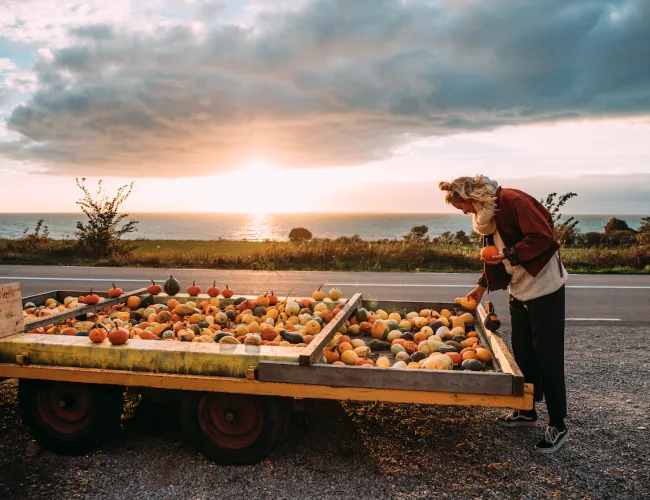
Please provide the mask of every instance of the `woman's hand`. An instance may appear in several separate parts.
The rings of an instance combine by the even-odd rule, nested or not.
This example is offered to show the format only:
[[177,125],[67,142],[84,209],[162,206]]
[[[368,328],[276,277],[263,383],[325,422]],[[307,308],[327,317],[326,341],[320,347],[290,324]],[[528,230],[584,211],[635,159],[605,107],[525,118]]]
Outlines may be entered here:
[[501,253],[492,257],[488,259],[481,259],[483,262],[489,265],[497,265],[501,263],[505,258],[505,256],[502,251]]
[[486,288],[479,285],[469,293],[467,294],[466,298],[468,299],[472,299],[476,300],[476,302],[480,304],[482,300],[482,298],[486,290]]

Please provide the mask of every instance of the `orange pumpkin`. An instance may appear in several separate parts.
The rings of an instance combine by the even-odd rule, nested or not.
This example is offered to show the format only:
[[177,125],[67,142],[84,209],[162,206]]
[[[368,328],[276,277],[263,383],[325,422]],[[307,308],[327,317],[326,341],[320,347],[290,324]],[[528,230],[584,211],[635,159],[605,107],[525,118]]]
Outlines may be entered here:
[[108,340],[114,345],[121,345],[126,343],[129,337],[129,333],[123,329],[117,329],[112,331],[108,335]]
[[350,337],[346,335],[343,335],[337,339],[336,343],[337,345],[341,345],[343,343],[351,343],[351,341]]
[[412,341],[405,341],[403,345],[403,346],[408,353],[412,353],[418,350],[418,347],[416,343]]
[[496,246],[491,245],[484,247],[481,251],[481,259],[485,260],[489,260],[500,253]]
[[463,361],[469,359],[477,359],[477,355],[475,351],[473,350],[469,350],[461,354],[461,357]]
[[150,295],[154,295],[154,296],[159,294],[163,291],[161,286],[156,284],[153,280],[151,280],[152,284],[148,286],[147,291]]
[[478,333],[475,331],[471,331],[467,333],[467,337],[473,337],[478,338]]
[[331,350],[330,348],[326,347],[323,350],[323,354],[328,364],[332,364],[335,362],[339,361],[340,357],[340,356],[337,350]]
[[303,298],[305,299],[300,300],[299,304],[304,308],[310,308],[311,304],[312,304],[313,300],[308,298]]
[[275,296],[273,291],[270,293],[272,294],[268,296],[270,306],[273,306],[277,304],[279,300],[277,296]]
[[73,327],[68,327],[64,329],[60,332],[64,335],[68,335],[72,336],[76,335],[77,331],[77,329]]
[[108,290],[108,294],[110,298],[116,298],[122,295],[123,292],[121,288],[116,287],[115,284],[112,284],[112,288]]
[[225,288],[222,292],[223,297],[226,298],[230,298],[234,295],[234,291],[228,288],[228,286],[226,283]]
[[132,296],[127,299],[127,303],[126,304],[129,309],[133,311],[134,310],[138,309],[141,303],[141,299],[137,296]]
[[191,286],[188,287],[187,291],[188,295],[193,296],[198,296],[200,293],[200,287],[195,284],[195,281],[193,281]]
[[267,295],[262,295],[258,296],[255,302],[257,306],[268,307],[270,304],[270,302]]
[[370,322],[365,321],[360,323],[360,329],[363,334],[370,334],[373,326]]
[[451,358],[453,363],[459,367],[462,362],[462,358],[460,354],[456,352],[449,352],[445,353],[445,355]]
[[101,300],[99,296],[95,294],[94,295],[91,288],[89,295],[85,296],[85,303],[89,305],[95,305]]
[[107,337],[107,333],[105,329],[101,328],[94,328],[89,331],[89,339],[94,343],[101,343],[105,341]]
[[220,289],[216,286],[216,279],[213,283],[213,286],[209,287],[207,290],[207,294],[211,297],[218,297],[221,293]]

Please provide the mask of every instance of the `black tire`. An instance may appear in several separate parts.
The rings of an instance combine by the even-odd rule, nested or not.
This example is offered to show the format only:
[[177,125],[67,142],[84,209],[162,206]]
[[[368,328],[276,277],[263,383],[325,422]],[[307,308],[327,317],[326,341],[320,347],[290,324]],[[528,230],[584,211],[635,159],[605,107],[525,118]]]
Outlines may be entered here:
[[32,435],[43,447],[60,454],[73,455],[83,454],[94,449],[99,443],[101,439],[109,436],[119,429],[121,415],[123,408],[123,389],[119,387],[90,384],[38,380],[20,379],[18,393],[22,420],[28,427]]
[[183,432],[186,440],[205,456],[216,463],[224,465],[244,465],[255,464],[266,458],[271,451],[283,438],[286,432],[291,414],[292,401],[285,398],[221,393],[193,392],[185,395],[181,405],[181,417]]

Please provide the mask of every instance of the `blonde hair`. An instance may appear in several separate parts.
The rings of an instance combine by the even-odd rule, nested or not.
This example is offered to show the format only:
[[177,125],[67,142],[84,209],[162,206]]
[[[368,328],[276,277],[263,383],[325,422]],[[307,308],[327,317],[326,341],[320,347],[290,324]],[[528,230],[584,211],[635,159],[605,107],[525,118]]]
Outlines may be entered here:
[[446,191],[445,200],[449,205],[455,199],[460,199],[470,201],[479,205],[493,208],[495,206],[498,183],[485,176],[479,174],[474,177],[459,177],[449,182],[440,182],[439,187],[442,191]]
[[460,177],[455,179],[451,182],[443,182],[439,183],[439,188],[446,192],[445,199],[446,203],[451,204],[456,200],[461,200],[471,201],[477,213],[473,215],[473,227],[475,231],[483,235],[493,234],[496,229],[496,224],[494,219],[497,208],[496,203],[497,200],[496,195],[498,183],[489,179],[487,176],[477,175],[474,177]]

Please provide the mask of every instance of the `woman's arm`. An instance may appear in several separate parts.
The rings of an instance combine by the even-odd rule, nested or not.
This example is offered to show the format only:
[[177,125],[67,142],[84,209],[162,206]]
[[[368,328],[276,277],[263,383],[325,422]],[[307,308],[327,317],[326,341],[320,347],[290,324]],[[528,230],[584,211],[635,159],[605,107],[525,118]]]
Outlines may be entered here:
[[553,227],[541,212],[528,200],[520,196],[518,196],[508,201],[511,210],[515,215],[518,226],[523,234],[523,238],[513,246],[503,250],[504,257],[508,259],[513,266],[533,260],[538,257],[550,248],[556,241]]

